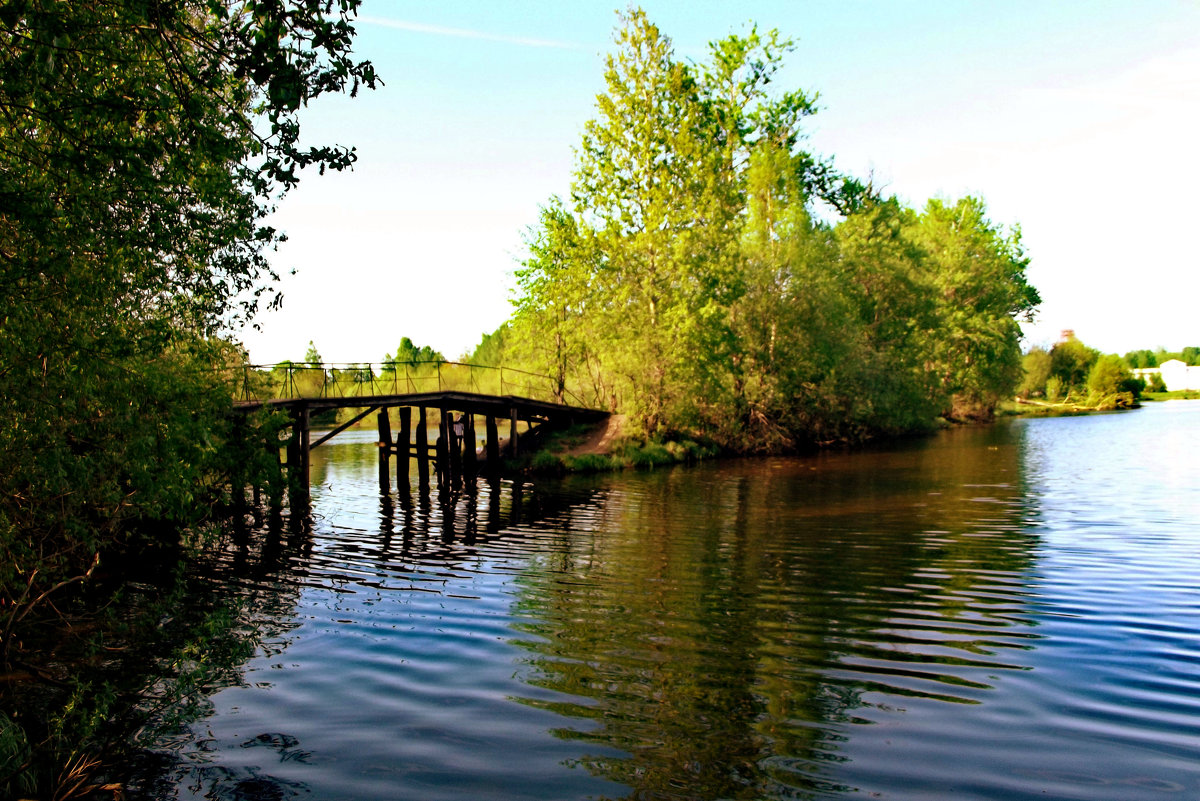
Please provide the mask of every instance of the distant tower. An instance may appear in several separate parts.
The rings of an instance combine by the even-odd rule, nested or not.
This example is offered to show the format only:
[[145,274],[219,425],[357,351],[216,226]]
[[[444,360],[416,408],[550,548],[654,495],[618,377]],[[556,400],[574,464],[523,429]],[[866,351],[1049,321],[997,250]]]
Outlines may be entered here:
[[1063,329],[1060,334],[1060,341],[1064,341],[1063,342],[1071,340],[1075,338],[1075,333],[1073,329]]

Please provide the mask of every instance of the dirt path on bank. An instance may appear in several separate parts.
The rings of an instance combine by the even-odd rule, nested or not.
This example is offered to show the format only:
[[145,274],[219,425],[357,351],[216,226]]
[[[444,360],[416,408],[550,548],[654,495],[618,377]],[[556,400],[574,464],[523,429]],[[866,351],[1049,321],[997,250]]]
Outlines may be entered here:
[[584,440],[577,445],[563,452],[563,456],[579,456],[593,454],[607,454],[611,452],[612,445],[621,438],[625,427],[626,419],[625,415],[612,414],[602,423],[597,424]]

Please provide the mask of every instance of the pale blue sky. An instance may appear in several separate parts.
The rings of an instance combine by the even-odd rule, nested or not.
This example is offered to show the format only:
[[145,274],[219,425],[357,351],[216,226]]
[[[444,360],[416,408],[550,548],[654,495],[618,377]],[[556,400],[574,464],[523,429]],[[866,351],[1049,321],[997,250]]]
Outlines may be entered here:
[[[684,57],[703,59],[706,43],[755,22],[797,40],[779,85],[819,92],[822,111],[811,120],[809,147],[853,174],[867,174],[918,208],[930,197],[981,196],[995,221],[1020,224],[1032,262],[1029,275],[1045,300],[1036,325],[1027,327],[1028,343],[1050,343],[1064,327],[1105,352],[1200,343],[1200,259],[1197,255],[1200,172],[1200,4],[1197,0],[954,2],[663,2],[642,5]],[[260,315],[261,332],[243,332],[253,360],[260,363],[302,357],[311,338],[327,361],[379,361],[404,335],[456,357],[508,317],[512,270],[522,253],[521,237],[550,195],[569,193],[573,154],[585,121],[591,119],[616,18],[614,5],[588,2],[412,2],[365,0],[355,50],[375,63],[387,86],[354,99],[332,98],[311,106],[303,122],[306,139],[356,145],[360,159],[353,173],[306,177],[275,220],[291,236],[274,260],[285,276],[283,310]]]

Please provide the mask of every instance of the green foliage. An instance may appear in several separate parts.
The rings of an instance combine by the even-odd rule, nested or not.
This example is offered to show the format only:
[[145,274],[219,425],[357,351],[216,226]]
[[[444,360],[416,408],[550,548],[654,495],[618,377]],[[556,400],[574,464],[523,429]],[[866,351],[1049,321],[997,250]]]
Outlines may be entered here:
[[1134,378],[1119,355],[1104,355],[1097,358],[1090,370],[1087,378],[1088,404],[1097,408],[1113,408],[1129,406],[1136,400],[1141,383]]
[[[1165,362],[1173,359],[1181,361],[1188,365],[1200,365],[1200,347],[1189,346],[1177,351],[1173,352],[1160,348],[1153,352],[1147,351],[1136,351],[1135,354],[1149,354],[1148,357],[1142,356],[1143,359],[1148,358],[1154,363],[1138,365],[1130,364],[1129,367],[1146,366],[1160,366]],[[1130,353],[1126,357],[1128,362]]]
[[398,365],[403,364],[414,365],[427,362],[446,361],[445,357],[439,352],[426,345],[418,348],[408,336],[402,338],[394,354],[386,354],[383,360],[385,365]]
[[1066,390],[1084,390],[1087,377],[1100,355],[1098,351],[1085,345],[1073,335],[1055,344],[1050,351],[1052,375],[1058,378]]
[[310,340],[305,354],[304,363],[313,366],[321,365],[323,360],[312,340]]
[[36,790],[36,782],[32,771],[28,770],[31,759],[31,750],[26,733],[20,725],[6,714],[0,711],[0,792],[4,797],[15,798],[31,796]]
[[[58,602],[64,618],[38,634],[54,643],[52,658],[40,657],[42,673],[57,677],[51,682],[14,681],[0,687],[0,787],[21,787],[23,792],[10,797],[67,798],[84,795],[101,771],[126,765],[131,751],[152,746],[158,738],[173,733],[212,709],[208,697],[217,688],[237,683],[239,668],[254,651],[261,637],[245,597],[231,597],[208,581],[190,581],[195,566],[179,559],[197,559],[200,552],[182,549],[163,561],[153,577],[156,587],[145,581],[107,600],[109,605],[97,610],[85,592]],[[234,546],[245,556],[245,540]],[[20,754],[19,765],[5,759]]]
[[1029,320],[1041,297],[1024,279],[1028,261],[1021,246],[1019,229],[1005,235],[987,220],[982,202],[966,197],[952,206],[931,199],[917,226],[916,239],[926,253],[926,268],[930,283],[938,294],[937,335],[931,349],[944,392],[951,396],[954,417],[989,417],[1000,399],[1010,394],[1021,378],[1018,318]]
[[512,325],[506,321],[492,333],[483,335],[481,341],[467,357],[465,361],[472,364],[487,366],[500,366],[510,362],[509,353],[511,346],[510,341],[512,337]]
[[1022,367],[1024,371],[1024,376],[1018,388],[1018,395],[1023,398],[1045,394],[1046,386],[1052,372],[1052,359],[1049,352],[1043,348],[1033,347],[1022,357]]
[[611,455],[601,454],[583,454],[575,456],[563,456],[563,463],[569,471],[582,473],[610,471],[624,466],[620,461]]
[[1046,380],[1046,385],[1045,394],[1048,401],[1057,402],[1065,397],[1068,390],[1063,381],[1059,376],[1053,374]]
[[266,456],[265,442],[239,432],[229,404],[244,353],[218,337],[249,319],[263,303],[276,304],[267,253],[282,239],[266,219],[304,165],[343,170],[355,160],[347,148],[301,145],[298,112],[312,98],[377,82],[371,64],[350,58],[356,0],[280,3],[273,0],[173,4],[112,0],[22,0],[5,4],[0,16],[0,366],[0,590],[7,656],[13,641],[12,627],[65,582],[81,581],[98,558],[148,539],[177,537],[178,527],[198,524],[224,502],[231,474],[244,473]]
[[1161,373],[1151,373],[1147,382],[1145,390],[1149,392],[1158,393],[1167,392],[1167,388],[1163,379]]
[[1153,351],[1144,349],[1127,352],[1124,357],[1125,365],[1131,369],[1146,368],[1158,367],[1158,359]]
[[651,440],[641,444],[628,443],[616,454],[624,463],[637,468],[650,468],[667,465],[680,461],[668,446],[661,442]]
[[[999,399],[1011,393],[1022,376],[1017,318],[1028,318],[1040,299],[1024,277],[1028,263],[1017,230],[1005,231],[989,221],[981,200],[933,201],[920,214],[843,175],[802,147],[804,122],[815,110],[815,96],[800,90],[776,92],[775,80],[791,44],[772,31],[714,41],[707,60],[696,65],[676,59],[670,40],[637,9],[623,15],[594,119],[585,126],[570,201],[551,200],[527,238],[529,256],[517,272],[516,308],[505,352],[591,404],[626,413],[632,429],[651,439],[698,433],[732,449],[766,451],[922,429],[939,415],[989,417]],[[840,214],[835,223],[819,222],[817,206]]]
[[561,472],[563,468],[563,464],[559,456],[547,450],[540,450],[534,454],[530,461],[529,466],[532,471],[540,473],[555,472]]

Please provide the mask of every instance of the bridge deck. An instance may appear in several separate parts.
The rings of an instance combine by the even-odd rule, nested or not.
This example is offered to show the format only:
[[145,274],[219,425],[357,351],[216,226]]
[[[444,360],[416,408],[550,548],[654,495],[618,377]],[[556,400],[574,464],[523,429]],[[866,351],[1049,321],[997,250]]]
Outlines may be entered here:
[[509,417],[514,410],[523,419],[538,419],[557,422],[567,420],[582,422],[595,422],[610,416],[607,411],[550,402],[510,395],[499,396],[457,391],[436,391],[417,393],[369,395],[341,397],[301,397],[233,402],[235,409],[249,411],[265,407],[288,409],[304,406],[312,412],[338,408],[369,408],[413,407],[440,408],[450,411],[498,417]]

